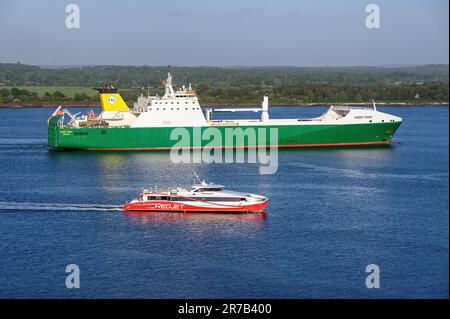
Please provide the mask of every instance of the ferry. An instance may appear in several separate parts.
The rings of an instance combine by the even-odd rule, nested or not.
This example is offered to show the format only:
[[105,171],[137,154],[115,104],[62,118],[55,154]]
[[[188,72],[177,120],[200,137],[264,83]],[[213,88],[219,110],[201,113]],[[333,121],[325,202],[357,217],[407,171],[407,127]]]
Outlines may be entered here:
[[138,197],[123,205],[123,212],[164,212],[187,213],[263,213],[268,203],[268,198],[260,195],[225,190],[223,186],[217,184],[202,182],[194,185],[189,189],[179,187],[170,189],[158,190],[157,188],[153,189],[142,189]]
[[[164,83],[166,93],[162,96],[141,95],[130,109],[116,89],[112,86],[98,87],[102,110],[98,115],[91,112],[84,114],[72,114],[69,110],[58,107],[48,120],[48,145],[54,149],[122,151],[127,150],[172,150],[175,146],[184,149],[192,149],[209,147],[218,148],[246,148],[268,145],[272,147],[310,147],[383,145],[391,144],[392,137],[403,121],[400,117],[384,113],[377,110],[375,103],[370,107],[332,106],[319,117],[311,118],[271,119],[269,115],[269,95],[264,95],[261,107],[247,108],[208,108],[203,110],[199,103],[198,97],[191,85],[175,91],[172,85],[172,76],[170,71]],[[260,118],[252,119],[214,119],[214,114],[220,112],[260,112]],[[176,133],[180,128],[190,136],[185,139],[178,138]]]

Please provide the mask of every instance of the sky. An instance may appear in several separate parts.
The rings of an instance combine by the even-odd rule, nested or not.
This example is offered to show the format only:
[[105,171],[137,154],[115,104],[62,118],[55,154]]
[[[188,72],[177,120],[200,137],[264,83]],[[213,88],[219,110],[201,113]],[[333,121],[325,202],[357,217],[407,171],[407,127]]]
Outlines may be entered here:
[[[0,62],[32,64],[37,65],[87,65],[110,64],[119,65],[248,66],[374,66],[449,63],[449,0],[258,0],[158,0],[118,0],[114,1],[98,0],[0,0]],[[380,10],[380,28],[366,28],[366,6],[372,3],[377,4]],[[80,28],[66,28],[66,5],[77,4],[80,10]]]

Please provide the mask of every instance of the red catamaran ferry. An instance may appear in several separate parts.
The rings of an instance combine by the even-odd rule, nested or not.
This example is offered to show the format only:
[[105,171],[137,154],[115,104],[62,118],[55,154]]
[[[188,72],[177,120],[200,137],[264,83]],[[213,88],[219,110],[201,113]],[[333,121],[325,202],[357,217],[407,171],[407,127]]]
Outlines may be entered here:
[[198,184],[194,184],[189,190],[184,188],[177,188],[161,190],[155,189],[143,189],[138,197],[123,205],[124,212],[173,212],[228,213],[259,213],[263,212],[268,202],[267,198],[260,195],[236,192],[225,190],[222,185],[208,183],[202,181]]

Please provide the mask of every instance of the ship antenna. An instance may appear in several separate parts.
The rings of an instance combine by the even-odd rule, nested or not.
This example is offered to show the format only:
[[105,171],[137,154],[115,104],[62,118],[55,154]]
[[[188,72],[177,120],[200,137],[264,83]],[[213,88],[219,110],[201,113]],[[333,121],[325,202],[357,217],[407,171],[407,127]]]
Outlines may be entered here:
[[194,169],[193,172],[193,173],[196,180],[201,184],[205,183],[203,182],[205,181],[202,182],[199,177],[195,171]]
[[149,97],[149,72],[147,72],[147,97]]
[[194,173],[195,179],[202,185],[206,185],[206,182],[204,180],[202,181],[195,171],[196,170],[192,170],[192,173]]

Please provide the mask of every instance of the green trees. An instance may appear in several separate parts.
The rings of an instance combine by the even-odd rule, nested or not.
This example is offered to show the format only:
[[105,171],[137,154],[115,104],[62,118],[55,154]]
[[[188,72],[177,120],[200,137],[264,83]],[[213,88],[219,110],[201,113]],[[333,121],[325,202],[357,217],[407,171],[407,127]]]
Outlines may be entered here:
[[60,100],[64,98],[66,96],[60,91],[55,91],[54,93],[53,91],[52,97],[55,99]]
[[[172,67],[175,83],[190,82],[197,88],[201,82],[218,86],[226,83],[232,86],[240,86],[253,85],[279,87],[300,84],[366,85],[382,84],[391,85],[398,83],[402,85],[408,85],[422,82],[427,84],[436,83],[445,84],[449,82],[449,65],[425,65],[419,66],[388,68],[366,67],[229,67]],[[152,87],[158,87],[166,75],[167,67],[145,66],[95,66],[48,69],[29,65],[0,63],[0,84],[12,85],[81,86],[93,87],[103,84],[108,84],[123,88],[132,88],[147,87],[147,83]]]
[[[381,102],[444,102],[449,100],[448,86],[449,65],[428,65],[420,66],[393,68],[359,67],[244,67],[240,68],[226,67],[172,67],[176,87],[192,82],[194,88],[204,104],[259,104],[264,93],[268,92],[272,104],[369,102],[373,98]],[[164,93],[159,81],[165,79],[167,67],[133,66],[98,66],[74,68],[48,69],[21,64],[0,64],[0,104],[12,103],[14,99],[31,104],[42,102],[51,103],[98,103],[98,97],[84,88],[102,85],[113,85],[118,88],[126,100],[130,102],[135,101],[138,95],[147,93],[147,82],[150,86],[150,94]],[[74,86],[81,86],[79,92]]]
[[87,94],[83,93],[75,93],[74,97],[74,101],[81,102],[79,101],[83,102],[90,101],[90,98]]

